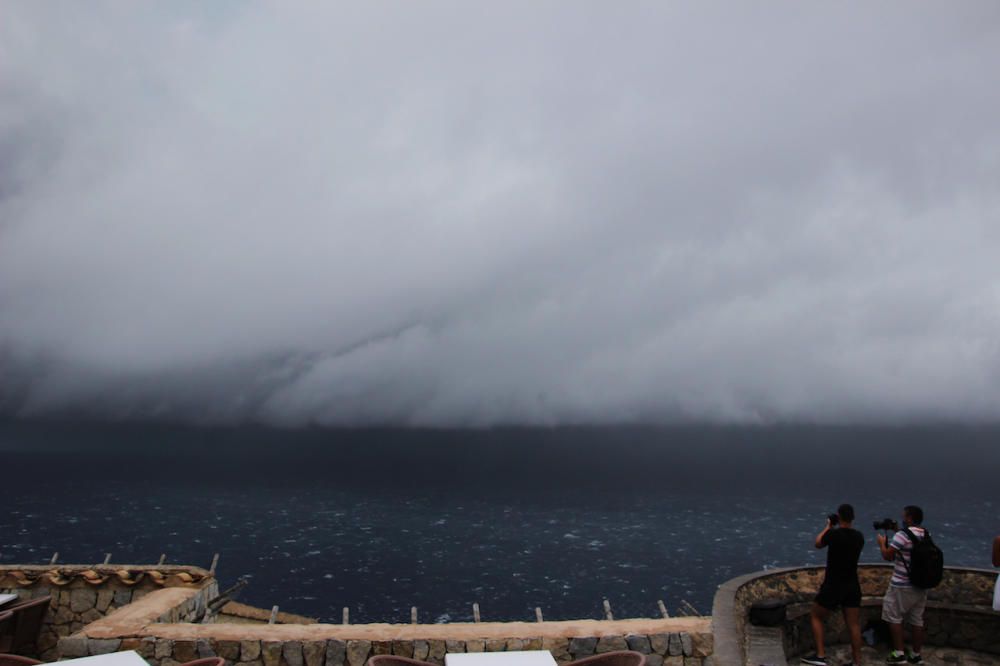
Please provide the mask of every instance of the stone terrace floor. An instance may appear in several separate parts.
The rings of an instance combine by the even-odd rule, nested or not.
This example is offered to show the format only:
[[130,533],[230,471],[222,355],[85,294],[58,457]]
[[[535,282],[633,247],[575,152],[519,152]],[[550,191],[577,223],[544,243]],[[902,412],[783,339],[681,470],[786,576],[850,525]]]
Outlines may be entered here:
[[[927,666],[995,666],[1000,664],[1000,656],[950,648],[927,647],[922,654],[924,662]],[[864,645],[862,666],[884,666],[888,650],[882,645],[875,649]],[[850,664],[850,647],[845,645],[832,646],[828,651],[828,659],[831,666],[839,666],[843,664]],[[798,657],[788,660],[789,666],[796,666],[799,662]]]

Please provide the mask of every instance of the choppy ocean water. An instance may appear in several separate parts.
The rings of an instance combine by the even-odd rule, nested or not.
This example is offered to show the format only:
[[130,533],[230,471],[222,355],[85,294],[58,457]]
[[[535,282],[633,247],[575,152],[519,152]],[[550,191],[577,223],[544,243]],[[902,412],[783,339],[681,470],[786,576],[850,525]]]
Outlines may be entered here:
[[1000,531],[995,478],[1000,468],[1000,430],[955,428],[655,428],[462,431],[331,431],[201,430],[141,427],[6,424],[0,428],[5,500],[0,515],[0,562],[45,562],[58,550],[61,561],[98,562],[110,551],[114,562],[155,562],[163,552],[171,562],[207,565],[218,551],[222,584],[249,579],[240,601],[335,621],[350,606],[352,621],[408,622],[410,606],[418,606],[422,621],[471,620],[471,603],[479,602],[484,620],[533,619],[536,605],[551,619],[601,616],[601,599],[608,598],[617,617],[655,616],[660,598],[672,612],[685,602],[708,614],[716,586],[730,577],[767,567],[823,562],[811,542],[826,516],[841,500],[854,503],[868,540],[863,560],[877,561],[871,521],[896,516],[905,503],[921,504],[950,565],[988,566],[990,539]]

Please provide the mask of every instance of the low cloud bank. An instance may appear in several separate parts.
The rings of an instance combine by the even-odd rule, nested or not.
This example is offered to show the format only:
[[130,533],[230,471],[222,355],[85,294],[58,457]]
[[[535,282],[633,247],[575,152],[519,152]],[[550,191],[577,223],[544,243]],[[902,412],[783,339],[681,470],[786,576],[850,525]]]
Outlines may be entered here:
[[487,9],[446,4],[340,8],[258,4],[61,6],[15,1],[0,26],[0,411],[17,417],[81,415],[206,423],[460,425],[667,422],[842,422],[989,421],[1000,412],[1000,96],[993,80],[1000,62],[1000,12],[995,3],[806,6],[796,3],[729,9],[663,6],[558,8],[516,3]]

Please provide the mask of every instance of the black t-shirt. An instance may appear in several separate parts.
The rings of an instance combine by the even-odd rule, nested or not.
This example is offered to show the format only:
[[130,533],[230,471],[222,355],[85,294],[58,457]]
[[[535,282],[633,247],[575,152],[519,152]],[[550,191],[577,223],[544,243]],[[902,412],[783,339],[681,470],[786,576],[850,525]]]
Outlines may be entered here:
[[860,555],[864,545],[864,537],[861,532],[852,528],[836,528],[830,530],[823,536],[821,543],[828,547],[826,571],[826,580],[847,581],[857,581],[857,567]]

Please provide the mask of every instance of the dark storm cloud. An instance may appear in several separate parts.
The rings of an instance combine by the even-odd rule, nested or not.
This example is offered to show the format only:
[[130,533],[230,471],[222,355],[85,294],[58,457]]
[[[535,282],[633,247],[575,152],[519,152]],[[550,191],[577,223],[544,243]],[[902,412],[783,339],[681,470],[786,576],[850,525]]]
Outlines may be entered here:
[[278,423],[471,425],[695,420],[844,422],[995,418],[1000,408],[1000,163],[1000,10],[995,3],[723,4],[389,4],[356,6],[8,2],[0,35],[0,406],[18,416],[83,413],[105,416]]

